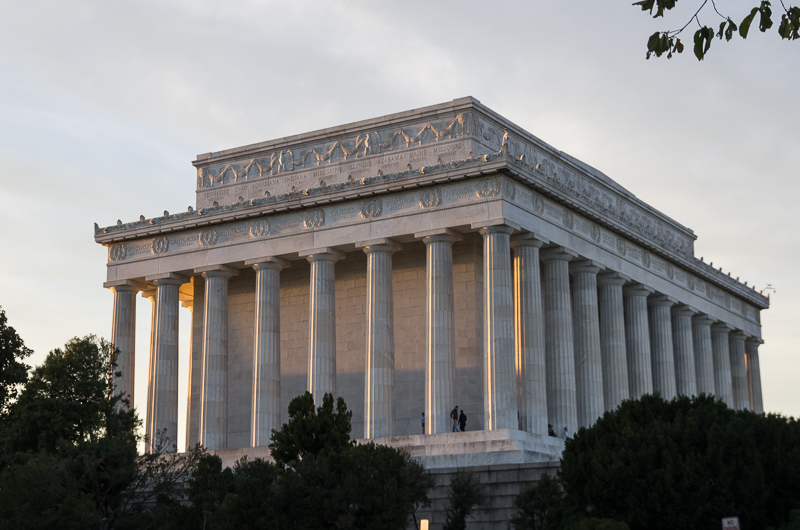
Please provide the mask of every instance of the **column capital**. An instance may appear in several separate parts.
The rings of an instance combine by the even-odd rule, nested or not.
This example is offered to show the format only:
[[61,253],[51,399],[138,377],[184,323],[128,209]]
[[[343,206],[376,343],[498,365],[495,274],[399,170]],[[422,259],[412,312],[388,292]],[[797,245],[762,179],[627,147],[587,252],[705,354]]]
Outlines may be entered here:
[[224,265],[213,265],[196,268],[194,270],[195,274],[201,274],[203,278],[216,277],[224,277],[229,278],[238,275],[238,270],[232,267]]
[[711,325],[718,321],[706,313],[699,313],[692,317],[693,324]]
[[650,287],[640,283],[633,283],[623,286],[623,297],[638,296],[648,296],[656,291]]
[[733,340],[742,340],[742,341],[746,340],[748,336],[745,332],[741,330],[735,329],[730,334],[730,339]]
[[486,237],[492,234],[506,234],[510,236],[515,230],[515,228],[511,226],[505,225],[493,225],[479,228],[478,231],[481,236]]
[[712,333],[729,333],[734,330],[724,322],[718,322],[712,325],[711,328]]
[[678,316],[687,316],[691,317],[697,314],[699,311],[695,308],[686,304],[678,303],[672,307],[672,311],[673,315]]
[[598,286],[607,285],[618,285],[623,286],[632,280],[631,278],[625,275],[615,271],[606,271],[598,274],[597,282]]
[[[487,229],[495,229],[500,230],[504,233],[512,233],[521,229],[521,227],[517,224],[510,221],[504,218],[490,220],[471,223],[471,228],[479,231]],[[509,232],[505,232],[506,228],[511,230]]]
[[111,281],[103,282],[103,287],[109,289],[113,292],[133,292],[142,291],[146,288],[146,284],[133,280],[115,280]]
[[145,278],[147,282],[151,282],[155,285],[180,285],[189,282],[189,277],[180,274],[167,272],[168,273],[160,273],[148,276]]
[[345,254],[330,247],[320,247],[303,251],[298,252],[299,257],[305,257],[310,263],[322,261],[335,262],[345,258]]
[[545,262],[550,261],[569,261],[579,257],[579,255],[575,252],[562,246],[554,246],[545,248],[540,251],[540,259]]
[[671,307],[678,303],[676,299],[667,295],[659,294],[653,294],[648,297],[648,307]]
[[752,336],[748,336],[745,341],[747,346],[748,345],[756,347],[757,347],[762,344],[764,344],[764,340],[757,337]]
[[356,242],[355,247],[363,250],[367,254],[374,252],[384,252],[393,253],[402,249],[402,245],[394,240],[387,238],[378,238],[369,240]]
[[597,274],[605,268],[602,265],[595,261],[590,259],[581,259],[583,260],[571,261],[569,265],[570,269],[570,272],[574,274],[579,273],[588,273]]
[[528,246],[537,248],[541,248],[545,244],[549,243],[549,239],[537,233],[531,232],[523,232],[523,233],[512,235],[511,240],[511,247],[515,249],[518,247],[523,247]]
[[290,266],[290,262],[286,260],[272,256],[259,258],[245,261],[245,265],[251,266],[256,271],[264,269],[267,270],[277,270],[279,271]]
[[414,237],[423,241],[426,245],[435,242],[448,242],[453,243],[462,240],[463,238],[461,234],[451,229],[433,229],[435,230],[430,230],[414,233]]

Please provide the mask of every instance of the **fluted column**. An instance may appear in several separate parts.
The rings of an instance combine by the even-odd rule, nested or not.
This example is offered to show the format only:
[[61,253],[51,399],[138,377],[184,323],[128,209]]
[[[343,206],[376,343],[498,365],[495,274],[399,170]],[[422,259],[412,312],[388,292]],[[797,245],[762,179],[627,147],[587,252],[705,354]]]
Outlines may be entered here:
[[455,405],[455,364],[453,276],[452,245],[459,237],[454,231],[447,230],[433,233],[424,233],[415,235],[421,237],[426,246],[426,354],[425,395],[426,435],[451,431],[450,412]]
[[742,331],[736,330],[729,335],[730,349],[730,357],[732,384],[733,399],[734,407],[738,410],[749,410],[750,404],[745,357],[745,342],[746,336]]
[[305,257],[311,265],[310,277],[309,312],[309,346],[307,388],[312,394],[316,405],[321,407],[324,395],[329,392],[336,397],[336,363],[335,296],[335,263],[344,257],[343,253],[330,248],[321,248],[299,253],[301,257]]
[[200,443],[208,450],[227,449],[227,400],[228,378],[228,289],[229,279],[238,272],[233,268],[222,265],[194,269],[196,273],[201,273],[205,280],[201,395],[199,435]]
[[545,319],[546,362],[548,418],[559,434],[565,426],[571,432],[575,432],[578,426],[574,358],[574,340],[569,278],[569,261],[578,255],[563,247],[553,247],[542,250],[540,254],[544,265],[543,280]]
[[671,308],[676,301],[672,298],[662,295],[655,295],[648,298],[648,316],[650,331],[653,379],[653,389],[665,399],[670,400],[676,397],[676,384],[671,315]]
[[156,286],[154,323],[152,340],[153,344],[151,364],[152,368],[152,399],[147,415],[150,437],[147,443],[147,449],[152,452],[157,449],[160,435],[165,435],[163,450],[175,452],[178,433],[178,343],[179,311],[179,287],[188,279],[173,273],[164,273],[146,278]]
[[714,364],[715,394],[717,398],[722,400],[729,407],[734,408],[730,362],[730,351],[729,334],[732,329],[722,323],[711,325],[713,362]]
[[698,395],[702,394],[715,395],[716,389],[714,371],[713,352],[711,336],[711,325],[716,321],[706,314],[695,315],[692,319],[692,326],[693,344],[695,360],[695,368],[697,383],[697,391]]
[[180,304],[189,310],[192,315],[190,319],[189,347],[188,358],[188,365],[187,406],[185,424],[185,450],[189,450],[193,446],[192,441],[193,436],[191,432],[192,428],[192,391],[193,369],[193,350],[194,336],[193,313],[194,308],[193,301],[185,301]]
[[745,343],[746,352],[747,370],[750,393],[751,410],[757,414],[763,414],[763,407],[760,372],[758,351],[758,347],[763,342],[756,338],[750,338]]
[[543,307],[539,258],[539,250],[544,241],[534,233],[512,237],[511,245],[514,251],[514,292],[515,314],[515,356],[517,371],[518,405],[523,430],[546,436],[548,420],[546,380],[544,311]]
[[484,345],[483,349],[484,399],[484,426],[485,430],[508,429],[518,429],[517,389],[514,350],[514,315],[510,239],[510,235],[515,229],[504,224],[480,228],[479,232],[483,237],[484,293]]
[[[148,354],[148,366],[147,387],[146,408],[144,421],[145,433],[146,439],[155,441],[155,439],[151,424],[148,420],[147,415],[151,409],[155,407],[155,378],[154,374],[155,366],[154,362],[155,358],[155,343],[154,339],[155,335],[156,311],[156,291],[154,288],[146,290],[142,293],[142,297],[145,298],[151,302],[150,339]],[[150,451],[149,442],[145,450]]]
[[114,379],[115,394],[122,394],[127,401],[130,408],[134,408],[135,370],[135,340],[136,318],[136,294],[142,288],[128,279],[116,282],[107,282],[103,285],[114,293],[114,300],[111,338],[113,346],[117,351],[115,370],[121,374]]
[[672,312],[672,325],[676,383],[676,390],[679,395],[692,396],[697,395],[697,384],[694,349],[692,326],[692,317],[697,311],[684,304],[673,307]]
[[388,239],[380,239],[359,244],[367,256],[366,331],[365,361],[364,410],[364,439],[394,436],[394,334],[392,266],[392,255],[400,246]]
[[651,351],[648,319],[647,298],[654,290],[641,284],[630,284],[623,288],[626,346],[630,399],[637,399],[643,395],[653,393],[653,386],[651,362]]
[[576,389],[578,425],[582,427],[589,427],[604,413],[603,387],[597,281],[597,277],[600,267],[591,260],[581,260],[570,263],[570,271],[573,276],[572,302],[573,316]]
[[254,322],[253,368],[251,424],[251,447],[265,446],[269,444],[272,430],[281,428],[281,408],[280,295],[280,273],[289,263],[276,257],[245,261],[245,265],[251,265],[256,272]]
[[631,279],[616,272],[600,273],[597,278],[600,334],[601,359],[602,363],[604,406],[605,411],[614,410],[624,400],[629,398],[629,387],[626,348],[623,294],[623,286]]

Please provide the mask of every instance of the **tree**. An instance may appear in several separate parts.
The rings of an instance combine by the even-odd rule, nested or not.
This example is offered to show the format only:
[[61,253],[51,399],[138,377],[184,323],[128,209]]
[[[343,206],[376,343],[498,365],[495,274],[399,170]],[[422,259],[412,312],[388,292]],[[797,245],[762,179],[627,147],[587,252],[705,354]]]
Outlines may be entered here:
[[[114,356],[109,342],[90,337],[72,339],[64,348],[51,351],[42,365],[36,368],[8,414],[0,446],[0,520],[4,526],[19,528],[37,528],[58,526],[62,528],[109,528],[124,526],[125,522],[144,516],[146,505],[159,495],[173,495],[187,477],[199,455],[199,447],[182,455],[157,453],[142,455],[137,454],[139,420],[129,407],[120,405],[123,398],[114,393]],[[163,435],[156,446],[163,450],[167,442]]]
[[446,512],[446,520],[442,530],[466,530],[466,519],[472,512],[475,507],[484,503],[486,499],[486,494],[477,474],[466,470],[459,470],[451,477]]
[[616,519],[627,522],[631,528],[697,528],[717,526],[722,517],[738,515],[744,528],[755,529],[778,525],[788,520],[790,510],[800,507],[800,422],[775,415],[762,416],[746,411],[734,411],[710,396],[682,397],[669,401],[649,395],[634,401],[625,401],[614,411],[607,412],[591,429],[582,429],[564,451],[559,476],[566,494],[566,504],[576,509],[589,510],[592,517]]
[[[670,59],[674,53],[682,53],[685,47],[678,36],[695,20],[699,28],[694,32],[693,43],[693,51],[698,60],[703,60],[715,37],[729,41],[736,35],[746,39],[752,24],[758,15],[758,28],[763,34],[774,27],[771,1],[761,0],[757,6],[752,8],[737,25],[732,18],[718,10],[715,0],[710,0],[713,11],[721,20],[717,32],[713,27],[704,25],[700,22],[700,14],[707,6],[709,0],[704,0],[694,14],[680,29],[654,32],[649,38],[647,44],[647,59],[653,54],[660,58],[664,53]],[[777,31],[781,39],[794,40],[800,39],[800,6],[787,6],[780,0],[783,11]],[[674,8],[678,0],[641,0],[634,3],[650,14],[654,18],[663,17],[665,12]]]
[[14,328],[7,325],[7,319],[5,311],[0,306],[0,422],[7,416],[10,404],[16,399],[19,389],[27,380],[29,366],[22,362],[34,352],[24,345],[23,341],[16,332]]
[[560,482],[557,478],[544,474],[535,484],[524,489],[514,498],[514,505],[517,511],[512,517],[511,521],[516,530],[540,530],[544,528],[548,513],[562,502],[564,496]]
[[293,399],[288,406],[289,421],[272,434],[272,442],[269,446],[273,458],[279,465],[291,465],[301,460],[307,455],[313,455],[342,452],[352,445],[350,438],[352,412],[348,410],[343,398],[339,397],[334,411],[334,403],[332,394],[324,394],[322,407],[316,408],[311,393],[307,392]]

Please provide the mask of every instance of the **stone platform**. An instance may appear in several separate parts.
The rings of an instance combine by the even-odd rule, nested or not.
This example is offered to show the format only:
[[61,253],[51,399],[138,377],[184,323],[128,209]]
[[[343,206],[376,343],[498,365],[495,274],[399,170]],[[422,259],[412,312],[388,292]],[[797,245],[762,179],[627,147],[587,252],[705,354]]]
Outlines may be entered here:
[[[558,462],[564,447],[564,441],[558,438],[543,436],[522,431],[509,429],[499,429],[428,435],[414,435],[372,439],[375,443],[405,450],[428,470],[467,467]],[[249,459],[261,458],[270,459],[268,447],[256,447],[210,451],[223,459],[223,466],[232,467],[235,461],[247,455]],[[358,438],[357,443],[366,443],[368,440]]]

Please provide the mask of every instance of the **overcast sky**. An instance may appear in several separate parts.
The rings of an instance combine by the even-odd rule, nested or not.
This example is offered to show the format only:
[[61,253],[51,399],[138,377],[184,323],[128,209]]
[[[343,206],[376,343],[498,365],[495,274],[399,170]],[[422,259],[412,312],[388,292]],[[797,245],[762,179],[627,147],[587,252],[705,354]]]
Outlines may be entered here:
[[[321,2],[94,1],[71,0],[0,3],[0,304],[27,345],[35,350],[34,365],[73,336],[110,335],[113,294],[103,287],[107,251],[93,241],[93,222],[102,226],[184,210],[195,203],[195,172],[190,162],[200,153],[239,146],[471,96],[553,146],[601,170],[635,195],[696,232],[695,253],[759,289],[773,283],[772,307],[762,313],[764,343],[760,351],[765,410],[800,417],[799,359],[800,307],[798,195],[800,191],[800,67],[800,45],[752,30],[748,41],[715,42],[702,64],[690,54],[691,34],[686,33],[687,52],[675,58],[645,60],[645,42],[654,30],[682,26],[699,2],[682,0],[680,9],[655,23],[628,1],[514,2]],[[144,383],[149,335],[149,302],[138,302],[137,381]],[[738,22],[757,0],[724,2]],[[718,27],[720,19],[704,12],[702,22]],[[144,411],[144,390],[137,390],[136,407]],[[188,310],[182,310],[182,335],[188,332]],[[180,375],[185,397],[185,365]]]

